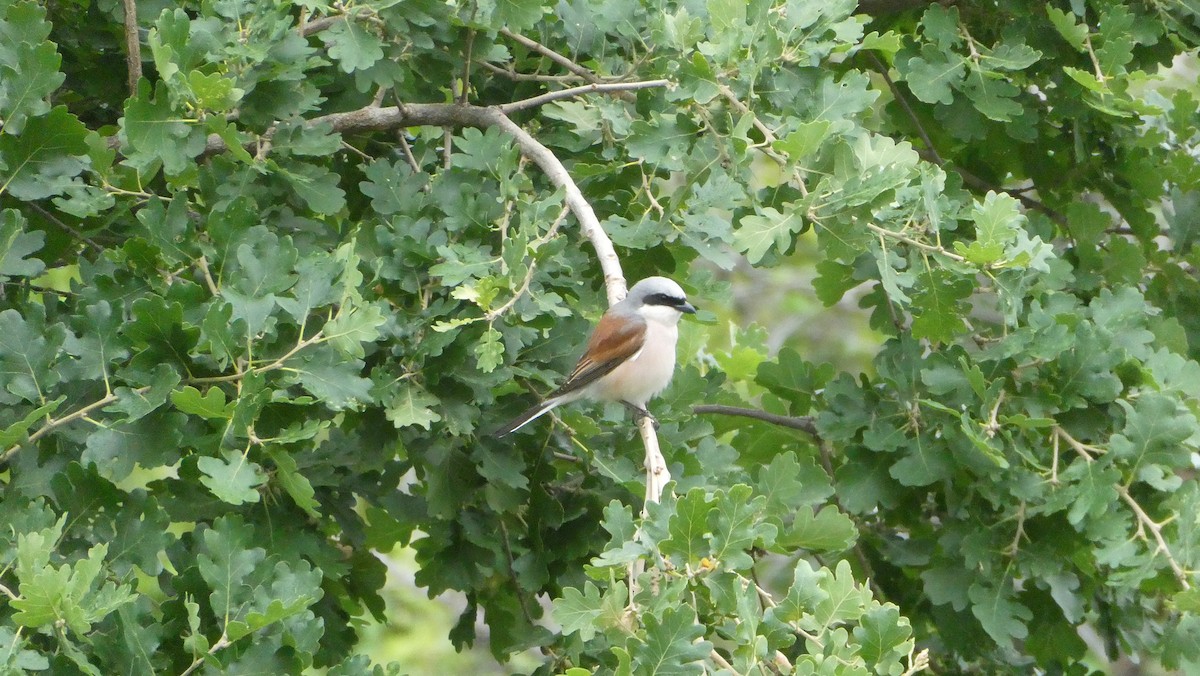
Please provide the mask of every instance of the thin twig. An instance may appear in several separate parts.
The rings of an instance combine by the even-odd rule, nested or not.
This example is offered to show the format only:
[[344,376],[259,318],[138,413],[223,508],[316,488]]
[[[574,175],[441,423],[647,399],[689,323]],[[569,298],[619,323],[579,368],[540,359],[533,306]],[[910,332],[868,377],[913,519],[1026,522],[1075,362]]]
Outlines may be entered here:
[[197,657],[179,676],[187,676],[197,669],[204,661],[207,657],[213,655],[220,650],[230,646],[232,643],[228,638],[227,634],[223,632],[221,637],[210,648],[205,654]]
[[582,94],[630,91],[642,89],[667,86],[671,83],[663,78],[657,80],[626,82],[594,83],[548,93],[515,102],[499,105],[498,109],[506,115],[519,111],[540,106],[553,101],[568,98],[573,98]]
[[340,20],[350,20],[353,16],[345,14],[339,14],[322,17],[313,21],[302,21],[297,29],[301,36],[307,37],[327,29]]
[[67,224],[57,217],[51,212],[45,209],[35,202],[25,203],[44,218],[53,224],[66,232],[78,240],[90,246],[97,252],[102,253],[104,248],[75,228]]
[[[1161,553],[1166,559],[1175,576],[1183,588],[1188,591],[1191,587],[1187,574],[1173,556],[1162,534],[1162,526],[1169,522],[1158,523],[1151,518],[1129,492],[1127,487],[1120,484],[1117,488],[1118,493],[1134,512],[1139,522],[1139,533],[1143,526],[1150,531],[1156,542],[1155,554]],[[1140,533],[1144,541],[1144,533]]]
[[578,82],[583,79],[580,75],[552,75],[520,73],[515,71],[511,67],[507,69],[501,68],[487,61],[475,61],[480,65],[490,72],[517,82],[527,81],[540,82],[552,82],[561,83]]
[[421,168],[415,158],[407,139],[406,132],[402,129],[397,129],[397,136],[399,143],[409,165],[412,169],[414,173],[421,173]]
[[866,224],[868,228],[882,237],[886,237],[900,241],[926,252],[944,256],[952,260],[959,262],[966,262],[966,258],[939,246],[929,244],[909,237],[901,233],[889,230],[872,223],[868,222]]
[[128,86],[130,97],[136,97],[139,80],[142,76],[142,71],[140,47],[140,41],[138,31],[136,0],[123,0],[124,12],[124,30],[126,45],[126,55]]
[[[1156,542],[1155,555],[1161,553],[1166,559],[1174,575],[1185,590],[1192,588],[1187,573],[1173,556],[1162,533],[1162,527],[1171,521],[1169,519],[1161,523],[1154,521],[1130,493],[1128,487],[1118,483],[1114,488],[1123,500],[1133,511],[1138,522],[1137,538],[1148,542],[1144,531],[1148,529]],[[1095,456],[1104,453],[1104,449],[1083,443],[1076,439],[1057,424],[1053,429],[1056,438],[1060,438],[1089,463],[1095,461]]]
[[801,431],[811,436],[815,439],[819,439],[819,434],[816,428],[814,418],[810,416],[787,416],[770,413],[762,410],[721,405],[698,405],[693,407],[693,413],[701,415],[706,414],[711,414],[746,417]]
[[[115,394],[110,392],[107,396],[60,418],[50,420],[37,430],[29,435],[25,443],[32,443],[43,437],[59,427],[79,419],[84,418],[94,411],[115,402],[119,397]],[[20,449],[23,443],[17,443],[5,451],[0,457],[0,464],[7,463],[12,456]],[[133,393],[140,394],[150,391],[150,386],[135,389]]]
[[484,319],[490,323],[510,310],[527,291],[530,285],[536,266],[536,261],[531,261],[529,265],[523,281],[521,285],[509,300],[502,305],[485,314]]
[[[740,114],[749,116],[754,127],[763,135],[765,145],[758,149],[782,167],[786,167],[789,159],[774,150],[772,146],[778,138],[774,131],[767,126],[758,117],[727,85],[721,84],[718,91],[726,101],[730,103]],[[793,177],[802,195],[807,197],[808,191],[801,171],[798,166],[793,168]]]
[[601,79],[591,71],[567,57],[560,54],[536,41],[511,31],[506,28],[500,29],[500,34],[521,44],[527,48],[545,56],[574,74],[589,82],[596,83]]
[[868,52],[868,58],[881,76],[892,94],[894,99],[898,102],[916,129],[917,133],[932,156],[933,162],[940,166],[945,163],[938,153],[932,140],[921,121],[907,99],[890,77],[888,69],[873,52]]
[[710,652],[710,657],[717,666],[728,671],[736,676],[741,676],[729,662],[715,649]]

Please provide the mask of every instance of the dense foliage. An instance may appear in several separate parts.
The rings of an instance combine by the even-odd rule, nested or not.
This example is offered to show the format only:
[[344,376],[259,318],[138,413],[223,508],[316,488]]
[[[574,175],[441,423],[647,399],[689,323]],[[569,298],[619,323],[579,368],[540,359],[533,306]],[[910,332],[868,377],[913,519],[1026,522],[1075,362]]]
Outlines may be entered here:
[[[355,629],[382,610],[383,553],[411,544],[424,589],[464,591],[469,605],[450,638],[470,645],[481,614],[497,658],[533,648],[545,656],[543,673],[906,673],[1039,669],[1082,674],[1122,657],[1200,669],[1196,465],[1200,408],[1200,86],[1163,68],[1193,69],[1200,17],[1195,3],[1031,2],[690,1],[140,0],[128,25],[119,2],[0,0],[0,671],[73,674],[365,672]],[[643,501],[642,440],[621,407],[571,406],[503,441],[485,435],[560,381],[609,292],[618,293],[626,276],[672,275],[706,311],[684,330],[676,382],[653,406],[673,481],[659,502]],[[858,289],[874,328],[888,336],[865,374],[806,361],[802,344],[770,354],[763,335],[725,310],[735,268],[791,266],[794,247],[814,233],[820,255],[814,293],[829,306]],[[782,416],[781,425],[695,407],[726,404]]]

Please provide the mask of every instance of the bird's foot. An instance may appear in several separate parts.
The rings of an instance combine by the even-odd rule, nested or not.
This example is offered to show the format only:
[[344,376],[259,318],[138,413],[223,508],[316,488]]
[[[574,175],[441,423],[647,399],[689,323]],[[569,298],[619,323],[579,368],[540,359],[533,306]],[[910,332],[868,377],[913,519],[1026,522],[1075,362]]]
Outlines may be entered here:
[[659,429],[660,425],[659,421],[646,409],[642,407],[627,401],[621,401],[622,404],[635,415],[635,420],[639,421],[643,418],[648,418],[652,423],[655,430]]

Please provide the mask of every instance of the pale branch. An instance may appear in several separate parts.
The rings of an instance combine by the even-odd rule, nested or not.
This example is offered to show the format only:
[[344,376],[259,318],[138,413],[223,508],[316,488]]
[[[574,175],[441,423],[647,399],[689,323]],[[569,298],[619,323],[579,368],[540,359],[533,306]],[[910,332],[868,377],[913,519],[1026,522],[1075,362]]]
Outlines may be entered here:
[[813,416],[787,416],[770,413],[762,410],[722,405],[698,405],[693,407],[693,413],[700,415],[709,414],[746,417],[797,430],[804,432],[815,439],[820,439]]
[[565,68],[572,73],[590,82],[597,83],[601,79],[591,71],[565,56],[560,54],[538,42],[505,28],[500,30],[500,34],[520,44],[525,47],[546,57]]
[[[1184,590],[1192,589],[1186,572],[1172,554],[1162,533],[1162,527],[1171,520],[1169,519],[1161,523],[1154,521],[1130,492],[1128,486],[1120,483],[1114,486],[1118,494],[1134,513],[1138,526],[1135,536],[1149,544],[1145,531],[1149,530],[1155,542],[1154,555],[1161,554],[1165,557],[1171,570]],[[1104,449],[1079,441],[1058,425],[1052,427],[1055,438],[1064,441],[1090,464],[1097,455],[1104,453]]]
[[[26,440],[13,445],[0,455],[0,464],[6,464],[24,443],[32,443],[60,427],[76,420],[84,418],[94,411],[117,401],[118,397],[115,393],[110,393],[103,398],[59,418],[52,419],[46,422],[42,427],[30,434]],[[137,395],[149,391],[151,387],[147,386],[134,390]]]
[[566,202],[579,223],[583,233],[592,244],[604,275],[608,301],[611,306],[625,297],[627,289],[619,259],[611,241],[603,229],[594,211],[562,163],[551,150],[495,108],[478,109],[481,113],[480,122],[487,122],[482,126],[496,126],[513,137],[523,154],[539,166],[553,185],[564,191]]
[[601,93],[631,91],[642,89],[668,86],[670,81],[663,79],[658,80],[625,82],[593,83],[563,90],[550,92],[523,100],[497,106],[502,113],[507,114],[543,105],[550,102],[589,93]]
[[929,244],[912,238],[900,233],[883,228],[873,223],[866,223],[868,228],[879,235],[879,236],[897,240],[931,254],[941,255],[958,262],[966,262],[966,258],[939,246]]
[[[787,167],[789,159],[772,149],[772,145],[779,139],[774,131],[764,124],[745,103],[741,101],[727,85],[720,84],[719,91],[723,98],[741,114],[750,116],[753,126],[763,135],[765,145],[758,149],[782,167]],[[802,195],[807,196],[808,190],[799,167],[793,167],[793,177]]]
[[484,317],[486,321],[491,322],[500,317],[511,309],[528,290],[536,268],[536,261],[531,261],[526,272],[526,274],[520,287],[513,295],[510,299],[500,306],[486,313]]
[[[646,452],[645,460],[646,484],[645,505],[654,502],[659,502],[666,485],[671,479],[671,475],[667,467],[665,459],[661,452],[654,425],[654,420],[648,416],[643,416],[639,422],[639,429]],[[642,513],[645,514],[645,506]]]
[[1131,508],[1139,522],[1138,533],[1144,541],[1146,539],[1142,528],[1149,529],[1156,543],[1155,554],[1161,553],[1166,559],[1172,571],[1182,587],[1186,590],[1192,588],[1187,574],[1172,554],[1162,533],[1162,526],[1170,520],[1161,523],[1154,521],[1131,495],[1127,487],[1123,485],[1118,485],[1117,490],[1122,499]]
[[210,648],[206,653],[195,658],[193,662],[179,675],[182,676],[187,676],[195,671],[205,660],[209,656],[215,655],[219,651],[233,644],[228,638],[227,634],[223,632],[221,637]]
[[548,75],[533,73],[519,73],[511,68],[505,69],[497,66],[486,61],[478,60],[477,63],[494,74],[518,82],[526,81],[539,82],[552,82],[561,83],[578,82],[583,79],[577,75]]

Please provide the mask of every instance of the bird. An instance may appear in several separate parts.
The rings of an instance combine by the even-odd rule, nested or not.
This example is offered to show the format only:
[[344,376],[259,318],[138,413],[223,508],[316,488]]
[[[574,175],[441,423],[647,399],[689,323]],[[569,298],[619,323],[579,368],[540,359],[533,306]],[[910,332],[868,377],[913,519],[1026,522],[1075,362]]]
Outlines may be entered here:
[[646,408],[648,401],[667,387],[674,373],[678,332],[677,325],[683,314],[694,314],[696,310],[677,283],[667,277],[653,276],[641,280],[632,287],[625,298],[610,307],[597,324],[587,344],[585,352],[563,384],[545,399],[493,433],[496,438],[506,436],[561,405],[581,399],[621,403],[638,417],[648,417],[657,425],[657,421]]

